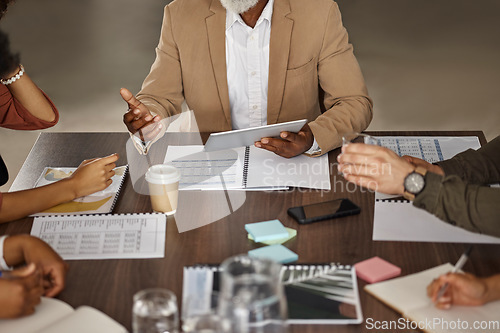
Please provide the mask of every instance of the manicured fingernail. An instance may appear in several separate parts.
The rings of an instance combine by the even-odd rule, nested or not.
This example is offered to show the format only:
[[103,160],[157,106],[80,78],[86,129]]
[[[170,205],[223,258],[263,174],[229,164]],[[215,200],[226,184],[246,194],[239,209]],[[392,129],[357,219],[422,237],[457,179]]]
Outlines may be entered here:
[[138,114],[141,112],[137,109],[135,109],[134,108],[133,113],[137,115]]
[[286,138],[288,136],[286,132],[282,132],[281,135],[282,138]]
[[147,115],[144,119],[146,120],[144,121],[148,121],[152,120],[152,117],[149,115]]
[[269,140],[267,139],[263,139],[260,141],[264,144],[265,144],[269,143]]
[[337,161],[340,162],[340,160],[343,155],[342,153],[337,156]]
[[261,143],[260,142],[256,142],[255,145],[257,147],[261,148]]

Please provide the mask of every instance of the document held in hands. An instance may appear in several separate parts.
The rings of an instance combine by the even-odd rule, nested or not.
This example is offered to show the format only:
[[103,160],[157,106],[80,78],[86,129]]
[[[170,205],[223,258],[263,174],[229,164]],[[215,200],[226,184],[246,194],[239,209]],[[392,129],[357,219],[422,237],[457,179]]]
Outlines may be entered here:
[[[83,197],[78,198],[72,201],[60,204],[32,216],[70,215],[81,214],[96,214],[111,213],[118,198],[120,190],[127,172],[127,166],[121,166],[114,169],[115,174],[112,178],[112,184],[105,189]],[[46,167],[37,181],[34,187],[39,187],[57,182],[62,179],[69,177],[77,168]]]

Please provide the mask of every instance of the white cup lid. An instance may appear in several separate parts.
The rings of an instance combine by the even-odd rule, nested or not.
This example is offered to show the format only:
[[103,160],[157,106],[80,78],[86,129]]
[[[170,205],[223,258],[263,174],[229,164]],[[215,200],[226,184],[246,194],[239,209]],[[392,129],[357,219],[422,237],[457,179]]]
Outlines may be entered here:
[[146,173],[145,178],[147,182],[159,184],[168,184],[176,182],[180,180],[180,173],[177,168],[173,166],[164,164],[157,164],[159,165],[154,165],[150,167]]

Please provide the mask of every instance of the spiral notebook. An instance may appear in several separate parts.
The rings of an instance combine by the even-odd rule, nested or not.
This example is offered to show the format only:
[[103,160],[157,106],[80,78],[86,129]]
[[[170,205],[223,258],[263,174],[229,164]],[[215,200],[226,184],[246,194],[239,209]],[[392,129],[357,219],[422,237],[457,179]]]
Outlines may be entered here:
[[[288,311],[288,324],[358,324],[363,321],[356,276],[354,267],[331,264],[324,265],[286,265],[282,266],[281,276],[285,289]],[[219,292],[219,283],[220,267],[212,265],[197,265],[184,267],[183,286],[183,318],[205,313],[210,309],[212,292]]]
[[34,217],[31,235],[46,241],[64,260],[103,259],[150,258],[163,258],[165,249],[166,216],[162,214],[151,214],[91,215],[53,216]]
[[[87,214],[104,214],[112,212],[117,200],[129,166],[122,166],[114,169],[115,174],[112,178],[112,183],[108,188],[90,195],[78,198],[72,201],[60,204],[39,213],[30,216],[72,215]],[[35,184],[35,188],[54,183],[62,179],[69,177],[78,168],[68,167],[46,167]]]
[[210,152],[203,151],[203,145],[193,146],[169,146],[165,158],[165,163],[173,165],[181,171],[181,179],[179,185],[179,190],[271,190],[286,189],[290,187],[296,187],[331,190],[328,155],[312,158],[304,155],[300,155],[289,159],[284,158],[266,150],[250,146],[233,149]]

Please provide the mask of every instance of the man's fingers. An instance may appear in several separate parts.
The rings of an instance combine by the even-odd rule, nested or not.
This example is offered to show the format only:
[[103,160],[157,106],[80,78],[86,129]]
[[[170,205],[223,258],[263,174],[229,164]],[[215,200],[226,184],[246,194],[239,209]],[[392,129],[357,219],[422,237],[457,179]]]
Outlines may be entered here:
[[363,176],[347,174],[348,175],[344,175],[344,178],[350,182],[369,189],[372,190],[376,191],[378,188],[378,183],[374,180],[372,178]]
[[350,143],[350,144],[342,146],[342,153],[353,153],[370,155],[379,153],[380,151],[384,149],[383,147],[372,145],[360,143]]
[[135,97],[129,90],[125,88],[121,88],[120,91],[120,93],[125,102],[132,108],[139,108],[139,107],[142,103],[138,100]]
[[[125,88],[121,88],[120,93],[125,102],[129,105],[129,109],[131,109],[133,115],[136,109],[137,109],[141,112],[134,114],[137,116],[136,117],[140,115],[146,115],[146,114],[150,115],[148,108],[141,102],[135,98],[135,97],[129,90]],[[127,112],[128,113],[131,111]]]
[[284,140],[291,142],[296,142],[301,140],[302,139],[300,135],[292,132],[284,131],[280,133],[280,137]]
[[361,165],[372,164],[373,162],[370,157],[370,156],[362,154],[342,153],[344,154],[339,155],[338,160],[340,163],[345,164],[354,164]]

